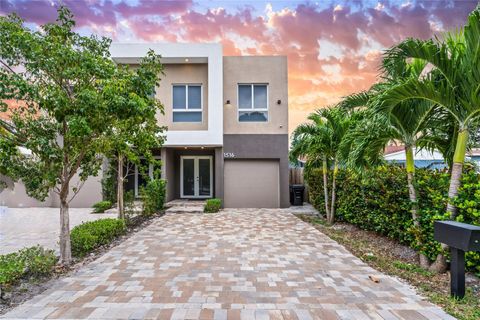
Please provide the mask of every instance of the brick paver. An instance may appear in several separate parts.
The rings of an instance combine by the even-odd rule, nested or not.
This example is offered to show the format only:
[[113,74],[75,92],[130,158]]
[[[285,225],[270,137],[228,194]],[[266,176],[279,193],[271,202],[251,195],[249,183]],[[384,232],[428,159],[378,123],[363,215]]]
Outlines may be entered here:
[[[436,306],[424,301],[408,286],[369,267],[319,231],[290,214],[288,210],[258,209],[230,209],[218,214],[184,214],[164,216],[107,253],[71,276],[58,281],[51,289],[6,314],[6,318],[121,319],[350,319],[453,319]],[[380,279],[379,284],[369,280],[368,275],[374,275]]]

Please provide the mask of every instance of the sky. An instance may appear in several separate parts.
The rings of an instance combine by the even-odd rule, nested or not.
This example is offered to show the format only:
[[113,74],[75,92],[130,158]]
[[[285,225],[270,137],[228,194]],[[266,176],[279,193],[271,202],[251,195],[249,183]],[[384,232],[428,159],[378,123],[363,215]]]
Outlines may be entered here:
[[[132,42],[219,42],[223,44],[224,55],[286,55],[288,59],[289,89],[289,131],[306,120],[307,115],[316,109],[334,104],[348,94],[368,89],[378,78],[382,51],[406,38],[411,37],[426,39],[464,25],[469,12],[476,8],[477,0],[446,1],[442,0],[424,1],[403,0],[395,1],[217,1],[92,0],[62,0],[75,14],[77,32],[85,35],[94,34],[111,37],[113,41]],[[33,29],[44,23],[55,20],[59,1],[49,0],[0,0],[0,16],[15,12]]]

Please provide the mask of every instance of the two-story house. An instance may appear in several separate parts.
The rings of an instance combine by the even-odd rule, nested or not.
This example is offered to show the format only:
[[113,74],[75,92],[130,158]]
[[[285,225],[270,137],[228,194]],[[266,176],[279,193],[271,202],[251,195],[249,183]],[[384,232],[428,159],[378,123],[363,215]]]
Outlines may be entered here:
[[[175,199],[201,199],[215,197],[223,199],[225,207],[261,207],[270,208],[289,206],[288,183],[288,94],[287,59],[283,56],[223,56],[221,44],[117,43],[111,46],[111,56],[119,64],[137,64],[150,48],[160,55],[165,73],[155,94],[165,107],[165,113],[157,115],[159,123],[168,127],[166,142],[156,154],[162,161],[162,177],[167,180],[167,201]],[[137,171],[128,181],[127,189],[134,190],[136,194],[144,181]]]
[[[157,114],[159,124],[167,126],[166,142],[160,150],[155,150],[156,157],[162,160],[162,177],[167,180],[167,201],[175,199],[191,199],[222,198],[225,207],[247,207],[272,208],[289,206],[288,174],[288,98],[287,59],[283,56],[223,56],[221,44],[138,43],[116,43],[111,46],[111,57],[119,64],[135,65],[152,49],[161,56],[165,70],[155,94],[165,107],[164,114]],[[58,196],[52,192],[44,202],[28,197],[22,182],[14,183],[6,178],[7,186],[0,194],[0,206],[16,207],[59,206]],[[97,177],[90,177],[70,204],[71,207],[88,207],[102,199],[101,175]],[[135,167],[134,173],[128,177],[125,187],[137,196],[145,179]]]

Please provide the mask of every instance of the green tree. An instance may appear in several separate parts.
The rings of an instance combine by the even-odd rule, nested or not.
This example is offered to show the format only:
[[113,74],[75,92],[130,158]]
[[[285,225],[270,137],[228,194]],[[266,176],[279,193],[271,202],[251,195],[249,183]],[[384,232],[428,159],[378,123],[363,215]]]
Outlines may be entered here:
[[[432,116],[435,110],[435,105],[429,102],[417,99],[407,100],[395,105],[385,105],[381,99],[382,93],[403,80],[411,77],[418,78],[424,69],[425,63],[420,60],[414,60],[408,63],[403,61],[392,68],[384,70],[383,82],[376,84],[368,91],[346,97],[342,103],[342,107],[351,108],[366,106],[363,119],[359,121],[356,127],[350,131],[345,141],[348,141],[347,156],[347,163],[349,167],[363,169],[366,164],[373,166],[379,163],[385,148],[389,143],[394,142],[404,145],[406,157],[406,172],[413,224],[416,229],[415,234],[421,235],[417,191],[415,179],[415,170],[414,149],[428,146],[430,148],[436,149],[436,145],[431,141],[432,133],[430,129],[440,126]],[[428,268],[430,264],[428,258],[420,252],[420,263],[424,268]],[[421,247],[423,243],[422,239],[418,238],[418,246]]]
[[[23,25],[23,20],[14,14],[0,18],[0,100],[9,99],[21,101],[19,108],[9,110],[11,114],[10,128],[15,138],[0,136],[0,154],[8,156],[2,159],[2,167],[9,167],[13,178],[22,180],[29,195],[43,201],[52,189],[60,198],[60,247],[61,263],[68,265],[71,261],[69,218],[69,202],[76,195],[87,178],[98,173],[103,157],[105,136],[118,121],[137,116],[138,110],[146,107],[137,90],[127,95],[117,96],[117,92],[127,80],[122,77],[118,78],[119,71],[109,54],[110,39],[93,36],[85,37],[72,31],[75,25],[71,12],[65,7],[60,7],[56,22],[43,25],[40,31],[33,31]],[[138,86],[144,89],[148,86],[150,95],[153,89],[151,77],[139,73],[136,79]],[[32,156],[26,157],[10,150],[19,146],[29,149]],[[72,186],[72,179],[79,175],[79,183]],[[120,104],[117,99],[129,99]],[[8,106],[2,101],[2,110]]]
[[[454,219],[458,213],[453,201],[458,193],[469,137],[476,125],[480,116],[480,5],[469,16],[466,26],[455,33],[446,33],[443,38],[436,38],[428,40],[407,39],[387,52],[386,64],[397,64],[399,60],[414,58],[423,60],[433,67],[431,71],[415,79],[409,79],[401,83],[384,93],[383,101],[387,104],[395,104],[412,99],[422,99],[432,102],[450,114],[458,129],[452,166],[447,209],[450,219]],[[435,270],[442,271],[446,269],[446,263],[444,257],[440,255],[437,260]]]
[[140,169],[140,173],[146,174],[147,168],[141,166],[141,159],[145,159],[148,164],[159,162],[154,159],[152,151],[161,147],[164,141],[163,133],[167,128],[158,125],[156,114],[164,112],[163,106],[155,97],[155,89],[159,84],[159,75],[163,73],[163,67],[158,58],[151,50],[136,69],[121,65],[117,70],[116,78],[122,80],[112,93],[112,98],[117,106],[123,105],[130,110],[132,116],[117,119],[107,130],[104,136],[104,155],[116,162],[117,192],[117,204],[119,219],[125,219],[124,200],[124,181],[133,165],[137,165]]
[[[343,109],[336,107],[331,108],[320,109],[313,113],[308,118],[312,123],[303,124],[296,128],[293,134],[292,147],[290,153],[290,158],[293,162],[301,156],[305,157],[309,166],[321,163],[323,170],[325,205],[326,214],[328,223],[333,223],[335,218],[336,188],[336,181],[339,164],[343,161],[341,149],[342,142],[352,124],[354,118],[351,112],[347,112]],[[328,188],[328,170],[332,166],[332,186],[331,195],[329,195]]]

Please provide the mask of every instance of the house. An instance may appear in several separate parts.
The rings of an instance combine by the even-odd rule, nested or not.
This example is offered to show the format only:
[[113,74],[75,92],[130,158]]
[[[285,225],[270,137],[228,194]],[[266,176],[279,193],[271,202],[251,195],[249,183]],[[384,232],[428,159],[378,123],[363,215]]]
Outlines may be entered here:
[[[417,148],[413,148],[414,159],[415,167],[419,168],[436,169],[443,169],[447,167],[442,154],[437,151],[432,152],[424,149],[418,150]],[[385,149],[384,158],[387,162],[396,163],[403,165],[405,165],[406,161],[406,155],[405,151],[404,146],[390,146]]]
[[[273,208],[289,206],[288,173],[288,102],[287,59],[283,56],[223,56],[221,44],[148,44],[116,43],[111,46],[111,57],[119,64],[137,65],[150,48],[161,56],[165,74],[161,76],[160,86],[156,89],[156,96],[164,105],[166,113],[157,115],[159,124],[167,126],[166,141],[162,148],[153,152],[161,161],[162,178],[167,179],[167,201],[175,199],[204,199],[214,197],[224,199],[224,207],[258,207]],[[14,183],[3,177],[7,187],[0,193],[0,205],[12,207],[59,206],[58,197],[53,193],[43,202],[27,197],[23,183]],[[70,207],[88,207],[101,200],[101,176],[89,178],[71,203]],[[126,190],[132,190],[137,197],[142,186],[147,182],[135,167],[131,175],[127,177]],[[153,175],[154,168],[150,167],[149,174]]]
[[[165,105],[165,115],[158,114],[159,123],[168,127],[165,145],[154,153],[162,160],[162,178],[167,179],[167,201],[175,199],[202,199],[214,197],[224,199],[224,207],[259,207],[272,208],[289,206],[288,175],[288,102],[287,59],[283,56],[223,56],[221,44],[179,44],[117,43],[111,45],[111,56],[119,64],[136,65],[150,48],[160,55],[165,72],[156,91],[157,98]],[[136,195],[145,181],[136,169],[133,177],[129,177],[126,188],[134,191]]]

